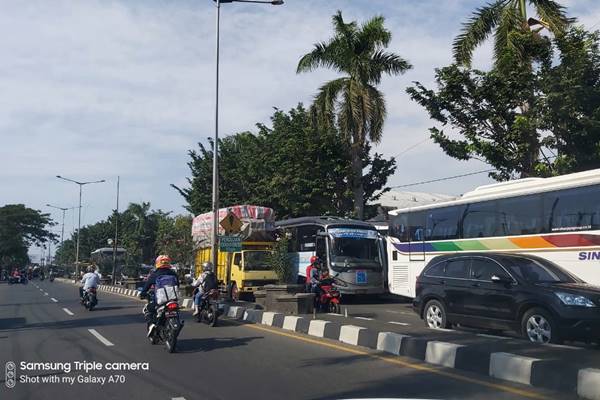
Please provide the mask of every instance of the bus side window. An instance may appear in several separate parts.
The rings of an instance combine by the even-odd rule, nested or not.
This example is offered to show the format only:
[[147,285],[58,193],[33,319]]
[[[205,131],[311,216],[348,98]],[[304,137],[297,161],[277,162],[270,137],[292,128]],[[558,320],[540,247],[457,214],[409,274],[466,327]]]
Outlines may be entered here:
[[324,261],[326,258],[326,252],[325,237],[316,237],[316,256],[320,259]]

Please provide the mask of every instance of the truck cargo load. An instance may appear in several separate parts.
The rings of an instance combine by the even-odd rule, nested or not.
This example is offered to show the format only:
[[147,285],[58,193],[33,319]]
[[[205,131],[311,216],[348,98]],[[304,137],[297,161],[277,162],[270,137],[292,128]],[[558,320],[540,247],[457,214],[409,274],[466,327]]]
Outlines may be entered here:
[[[240,219],[242,223],[241,232],[234,235],[242,237],[242,241],[272,241],[274,238],[275,227],[274,226],[274,210],[267,207],[252,205],[238,205],[219,209],[219,222],[222,220],[231,212]],[[192,237],[197,247],[201,248],[206,247],[211,245],[211,241],[213,226],[213,212],[207,212],[194,217],[192,227]],[[218,235],[226,235],[225,230],[219,225]]]

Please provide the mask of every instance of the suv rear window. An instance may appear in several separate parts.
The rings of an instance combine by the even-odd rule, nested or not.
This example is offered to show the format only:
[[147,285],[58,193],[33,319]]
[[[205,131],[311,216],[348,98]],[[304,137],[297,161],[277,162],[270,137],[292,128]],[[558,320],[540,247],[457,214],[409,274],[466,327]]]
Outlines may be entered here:
[[431,266],[425,270],[424,274],[425,276],[434,277],[443,277],[445,274],[445,268],[446,262],[442,261]]
[[469,265],[470,259],[466,258],[461,259],[457,259],[451,260],[447,263],[445,277],[452,278],[458,278],[467,279],[468,277]]

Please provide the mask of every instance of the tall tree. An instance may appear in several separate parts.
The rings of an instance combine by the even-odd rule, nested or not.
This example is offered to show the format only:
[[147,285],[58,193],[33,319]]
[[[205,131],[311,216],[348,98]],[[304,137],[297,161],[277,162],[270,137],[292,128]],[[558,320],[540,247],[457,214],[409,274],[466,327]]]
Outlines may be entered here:
[[[460,160],[479,159],[493,166],[498,171],[491,174],[494,178],[502,180],[521,176],[546,176],[600,167],[600,65],[599,34],[586,32],[580,28],[574,27],[552,40],[537,41],[534,37],[530,45],[530,54],[535,55],[533,69],[498,66],[487,72],[462,68],[455,64],[436,71],[437,90],[430,90],[418,82],[407,90],[413,100],[422,105],[441,126],[430,128],[431,137],[449,155]],[[525,103],[530,105],[525,113],[520,106]],[[451,128],[452,136],[446,132],[445,128]],[[511,54],[504,54],[505,61]]]
[[[237,204],[258,204],[272,207],[279,218],[313,215],[334,215],[351,216],[353,209],[352,192],[348,178],[351,170],[351,162],[346,144],[340,142],[336,129],[319,129],[312,122],[311,114],[300,105],[287,113],[276,109],[271,119],[272,127],[258,123],[258,134],[243,132],[219,140],[220,158],[219,178],[220,202],[222,206]],[[175,187],[187,202],[186,209],[196,215],[211,210],[212,150],[199,143],[199,149],[190,151],[191,160],[188,164],[192,175],[188,179],[189,187],[181,188]],[[364,171],[365,202],[377,199],[376,194],[386,190],[387,178],[395,172],[395,162],[393,158],[388,160],[377,154],[370,156],[368,144],[361,156],[362,167]]]
[[8,204],[0,208],[0,267],[8,264],[12,265],[23,266],[29,262],[28,251],[29,247],[33,245],[42,245],[47,242],[56,240],[57,236],[48,229],[56,224],[52,221],[49,214],[29,208],[22,204]]
[[317,122],[322,126],[330,126],[336,124],[340,134],[350,151],[352,163],[351,185],[354,199],[354,210],[356,217],[362,219],[364,215],[363,157],[366,144],[370,141],[377,143],[381,141],[386,113],[386,105],[383,93],[377,87],[380,83],[383,75],[399,75],[412,67],[409,63],[396,54],[385,51],[391,40],[391,32],[384,27],[384,18],[380,16],[374,17],[360,26],[355,21],[347,23],[343,20],[342,14],[339,10],[333,17],[334,36],[327,41],[316,44],[313,50],[302,57],[297,65],[297,73],[308,72],[320,67],[329,68],[345,75],[326,83],[321,87],[314,101],[314,106],[317,116]]
[[[520,38],[522,34],[532,33],[537,34],[542,28],[546,28],[556,36],[562,35],[573,20],[566,16],[565,8],[555,1],[551,0],[496,0],[476,9],[467,22],[463,24],[462,32],[455,38],[453,45],[454,58],[458,64],[470,67],[474,50],[485,41],[493,32],[494,38],[494,58],[496,62],[500,61],[507,50],[512,52],[526,62],[530,61],[530,57]],[[527,2],[533,7],[537,14],[536,18],[528,18],[527,11]]]

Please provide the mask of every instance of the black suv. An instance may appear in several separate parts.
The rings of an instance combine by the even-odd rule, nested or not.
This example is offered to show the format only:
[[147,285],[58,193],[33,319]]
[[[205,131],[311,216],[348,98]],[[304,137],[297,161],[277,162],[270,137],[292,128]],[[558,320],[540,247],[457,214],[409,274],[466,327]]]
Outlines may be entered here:
[[588,341],[600,342],[600,287],[587,284],[550,261],[535,256],[500,253],[462,253],[435,257],[425,267],[416,284],[416,297],[413,303],[414,309],[430,328],[446,328],[453,324],[498,330],[515,330],[531,341],[539,343],[559,343],[566,339],[580,339]]

